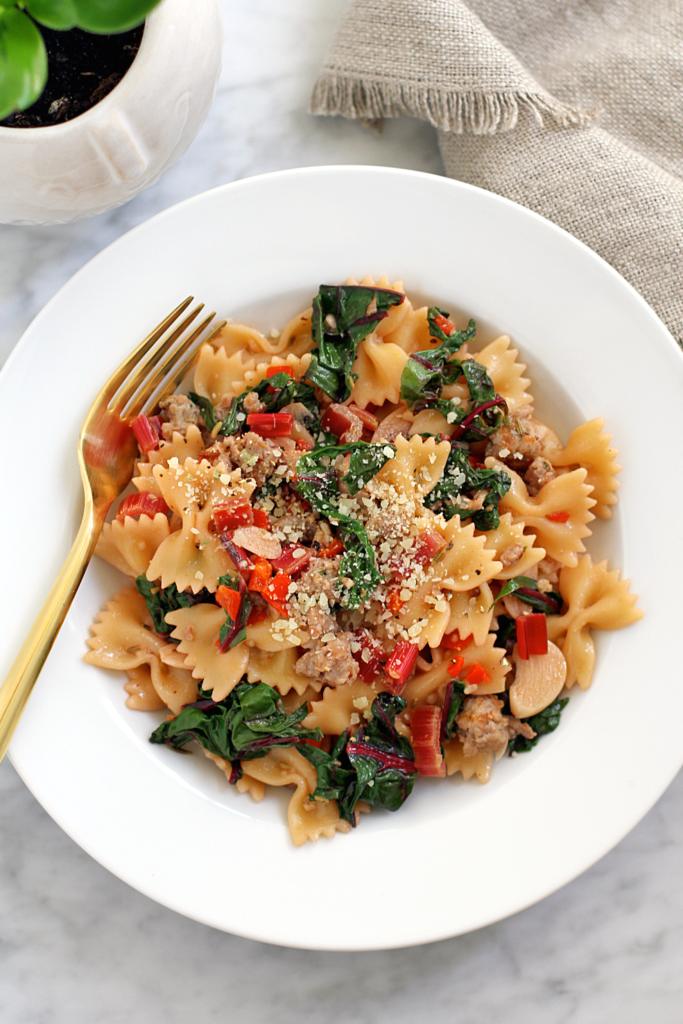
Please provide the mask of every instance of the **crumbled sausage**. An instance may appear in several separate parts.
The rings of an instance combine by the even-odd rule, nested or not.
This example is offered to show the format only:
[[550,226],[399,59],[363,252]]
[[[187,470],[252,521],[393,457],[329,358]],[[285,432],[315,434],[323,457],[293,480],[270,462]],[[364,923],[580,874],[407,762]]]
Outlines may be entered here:
[[337,633],[339,629],[336,618],[316,605],[308,610],[306,617],[308,630],[312,639],[315,640],[328,633]]
[[540,580],[545,580],[552,584],[557,585],[559,582],[559,574],[563,566],[561,562],[547,554],[537,565],[537,575],[540,590]]
[[205,426],[202,418],[200,409],[188,398],[182,395],[173,395],[159,403],[162,418],[164,421],[162,425],[162,433],[165,440],[170,441],[174,432],[185,434],[190,424]]
[[344,684],[355,680],[358,674],[358,666],[351,653],[350,642],[355,638],[353,633],[338,633],[330,641],[314,640],[305,645],[310,650],[296,661],[295,668],[297,673],[309,678],[323,679],[329,685],[335,686]]
[[329,558],[312,558],[306,569],[299,577],[297,581],[297,592],[311,596],[315,596],[324,594],[330,604],[336,603],[337,598],[334,587],[338,575],[340,556]]
[[231,436],[226,439],[226,451],[232,463],[241,469],[244,477],[253,480],[258,489],[263,486],[277,464],[281,461],[282,451],[279,447],[268,440],[251,431],[239,437]]
[[490,436],[485,453],[486,457],[494,456],[519,473],[525,473],[534,460],[540,456],[542,448],[542,441],[545,431],[543,427],[528,417],[517,416],[511,416],[509,426],[503,426]]
[[466,697],[456,720],[458,735],[462,743],[465,756],[472,756],[480,752],[492,752],[500,756],[505,750],[509,740],[519,735],[532,739],[536,735],[529,725],[512,716],[502,715],[501,710],[504,705],[501,700],[492,695]]
[[498,561],[500,561],[503,567],[506,568],[518,562],[524,553],[525,547],[519,543],[514,543],[503,550],[498,556]]
[[556,474],[552,466],[547,460],[538,455],[532,462],[524,475],[524,479],[527,484],[528,492],[531,496],[536,496],[547,482],[549,482],[555,478]]
[[266,410],[266,406],[259,398],[255,390],[247,393],[243,401],[243,409],[246,414],[255,414],[264,412]]

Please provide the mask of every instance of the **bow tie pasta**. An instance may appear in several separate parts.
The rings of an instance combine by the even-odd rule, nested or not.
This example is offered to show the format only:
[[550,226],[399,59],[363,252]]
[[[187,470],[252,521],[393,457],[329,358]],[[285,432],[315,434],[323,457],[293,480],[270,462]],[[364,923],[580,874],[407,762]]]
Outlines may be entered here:
[[589,687],[596,658],[591,630],[623,628],[642,616],[618,571],[584,553],[593,520],[612,516],[620,466],[600,418],[576,427],[565,445],[534,413],[532,384],[508,336],[477,348],[474,321],[458,325],[438,306],[414,309],[400,282],[368,279],[320,287],[311,307],[269,335],[231,322],[200,352],[190,391],[161,401],[158,413],[131,423],[142,445],[134,487],[100,537],[97,553],[135,581],[105,606],[93,628],[88,663],[125,672],[129,708],[170,713],[152,729],[150,740],[178,751],[199,746],[237,791],[260,801],[272,786],[291,788],[288,824],[294,844],[350,831],[373,806],[395,811],[410,797],[417,777],[456,775],[486,783],[498,757],[529,751],[558,725],[572,684]]

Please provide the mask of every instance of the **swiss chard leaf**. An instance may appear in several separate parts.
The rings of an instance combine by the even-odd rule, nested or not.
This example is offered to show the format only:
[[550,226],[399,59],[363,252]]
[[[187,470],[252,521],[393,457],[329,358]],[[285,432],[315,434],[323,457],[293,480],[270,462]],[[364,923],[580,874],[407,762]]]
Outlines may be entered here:
[[215,703],[209,693],[200,690],[200,698],[196,703],[185,706],[173,720],[162,723],[150,736],[150,742],[159,744],[164,743],[176,750],[182,750],[193,740],[212,753],[229,760],[261,758],[273,747],[298,745],[306,738],[321,740],[323,735],[320,729],[302,729],[299,724],[308,712],[305,704],[288,716],[284,711],[279,693],[264,683],[241,683],[223,700]]
[[[460,361],[450,359],[460,349],[464,343],[475,336],[476,328],[474,320],[470,320],[465,331],[458,330],[448,336],[434,324],[430,319],[430,333],[441,339],[441,343],[434,348],[415,353],[409,358],[403,370],[401,380],[401,397],[412,407],[425,408],[439,401],[444,386],[455,383],[462,373]],[[428,314],[443,313],[438,307],[431,307]]]
[[[510,476],[505,472],[472,466],[469,460],[467,447],[457,443],[453,444],[441,478],[434,489],[425,498],[425,504],[432,506],[438,502],[443,504],[441,509],[448,520],[457,514],[464,520],[471,517],[476,529],[484,531],[498,528],[499,522],[498,504],[511,485]],[[474,492],[486,490],[488,494],[481,509],[475,510],[464,509],[447,503],[462,495],[471,496]]]
[[516,620],[510,618],[504,615],[498,616],[498,628],[492,635],[495,637],[494,646],[505,650],[508,655],[512,653],[516,632]]
[[447,685],[442,715],[442,739],[451,739],[455,737],[457,731],[456,718],[460,711],[465,695],[465,683],[457,680],[454,680]]
[[384,691],[372,702],[372,719],[350,741],[346,730],[340,737],[330,755],[310,746],[302,746],[299,751],[317,768],[318,786],[312,798],[335,799],[338,805],[340,816],[354,825],[356,804],[359,800],[391,810],[399,809],[413,790],[415,769],[413,750],[408,740],[395,729],[395,718],[406,706],[406,700]]
[[155,631],[162,636],[169,636],[172,629],[164,620],[167,613],[182,607],[189,607],[194,603],[188,595],[178,591],[175,583],[163,589],[148,580],[143,573],[135,579],[137,590],[144,599],[153,622]]
[[529,739],[522,736],[517,736],[510,743],[508,750],[509,754],[528,752],[537,744],[540,736],[553,732],[559,725],[562,711],[568,702],[569,698],[564,698],[554,702],[538,714],[524,720],[531,727],[536,734],[535,738]]
[[297,464],[297,492],[310,503],[312,508],[339,526],[345,548],[339,567],[339,575],[353,581],[353,585],[342,593],[342,603],[350,609],[358,608],[367,595],[378,585],[382,578],[376,567],[374,552],[363,524],[351,516],[342,513],[337,502],[338,485],[333,463],[336,457],[351,452],[350,466],[344,480],[351,494],[357,493],[364,484],[375,475],[395,452],[395,448],[387,444],[373,444],[365,442],[354,442],[347,444],[325,447],[301,456]]
[[[377,323],[386,317],[390,308],[403,302],[405,297],[399,292],[356,285],[338,286],[321,285],[317,296],[313,299],[312,336],[316,346],[312,351],[311,362],[306,375],[309,380],[335,401],[343,402],[350,396],[353,383],[352,366],[355,359],[358,344],[373,331]],[[375,311],[368,314],[368,309],[374,305]]]
[[207,429],[210,433],[217,424],[213,403],[208,399],[194,392],[189,392],[188,396],[193,403],[200,409]]
[[563,600],[562,595],[554,591],[546,593],[539,591],[537,581],[529,577],[519,576],[511,579],[504,585],[491,606],[492,608],[501,598],[514,593],[523,602],[529,605],[538,611],[548,614],[559,614],[562,608]]

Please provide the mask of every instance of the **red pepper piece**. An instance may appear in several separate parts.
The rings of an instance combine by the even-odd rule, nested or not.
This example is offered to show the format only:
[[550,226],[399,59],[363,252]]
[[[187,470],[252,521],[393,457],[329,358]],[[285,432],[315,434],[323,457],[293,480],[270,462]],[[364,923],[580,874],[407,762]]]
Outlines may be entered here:
[[253,606],[247,619],[246,626],[253,626],[263,621],[268,617],[268,613],[266,609]]
[[159,447],[160,432],[156,430],[154,424],[145,414],[141,414],[132,420],[130,425],[141,449],[146,453]]
[[272,567],[266,559],[258,557],[255,561],[255,566],[250,576],[248,583],[248,589],[262,594],[272,575],[273,571]]
[[354,633],[356,639],[360,645],[360,650],[351,653],[359,667],[359,676],[365,682],[371,684],[381,674],[384,656],[384,650],[380,642],[365,629],[361,628]]
[[435,324],[449,337],[455,329],[454,324],[439,312],[434,318]]
[[167,514],[170,510],[164,499],[148,491],[128,495],[122,502],[117,512],[116,520],[123,523],[126,517],[134,517],[140,515],[145,515],[152,518],[158,513]]
[[441,752],[440,739],[442,710],[436,705],[425,705],[415,709],[411,721],[411,743],[415,756],[415,762],[418,774],[422,776],[442,777],[446,776],[446,768]]
[[456,630],[443,637],[441,642],[441,646],[454,651],[460,652],[464,650],[472,643],[473,637],[472,635],[464,639],[461,639],[457,630]]
[[546,515],[545,518],[551,522],[564,523],[568,522],[572,514],[568,511],[558,511]]
[[345,549],[341,540],[335,538],[328,547],[322,548],[318,551],[318,556],[324,558],[333,557],[338,554],[343,552]]
[[253,525],[263,529],[270,530],[271,528],[270,519],[268,513],[264,510],[253,508]]
[[476,469],[480,469],[485,468],[485,463],[481,461],[477,460],[477,458],[473,455],[468,455],[468,460],[472,468]]
[[364,427],[374,432],[378,428],[379,422],[375,416],[367,409],[362,409],[353,403],[348,406],[349,411],[351,412],[360,419]]
[[266,377],[270,378],[280,373],[287,373],[293,380],[294,376],[294,372],[291,366],[287,365],[280,365],[276,366],[273,366],[267,369]]
[[448,674],[453,678],[457,678],[461,671],[464,665],[464,657],[458,656],[453,659],[447,670]]
[[289,617],[288,592],[291,581],[290,576],[286,573],[280,572],[267,584],[262,593],[263,598],[283,616]]
[[363,431],[363,423],[359,416],[352,411],[346,406],[336,403],[332,403],[321,417],[321,425],[323,430],[335,434],[342,443],[350,443],[361,439]]
[[224,503],[218,503],[213,506],[210,522],[214,531],[218,533],[225,533],[243,526],[251,525],[254,521],[253,510],[249,504],[237,499],[233,499]]
[[312,555],[311,550],[298,543],[284,545],[281,555],[272,560],[272,565],[275,570],[284,572],[292,576],[303,569],[310,560]]
[[520,658],[527,661],[530,656],[547,654],[548,648],[546,617],[544,613],[534,613],[518,617],[516,621],[517,647]]
[[401,692],[413,670],[418,656],[418,648],[416,644],[401,640],[396,645],[386,664],[386,674],[388,678],[386,682],[386,687],[396,694]]
[[471,666],[465,678],[468,685],[471,686],[476,686],[490,682],[490,674],[479,662],[475,662]]
[[246,424],[252,431],[263,437],[285,437],[290,436],[294,422],[294,418],[293,414],[285,413],[254,413],[247,415]]
[[435,557],[446,545],[446,541],[439,533],[434,530],[429,529],[419,534],[412,556],[412,561],[423,567],[432,562]]
[[387,608],[391,611],[393,615],[398,615],[401,610],[404,606],[404,602],[400,598],[398,589],[394,588],[388,592],[387,599]]
[[231,619],[236,620],[242,603],[242,599],[239,592],[225,585],[220,585],[216,592],[216,601],[227,613]]

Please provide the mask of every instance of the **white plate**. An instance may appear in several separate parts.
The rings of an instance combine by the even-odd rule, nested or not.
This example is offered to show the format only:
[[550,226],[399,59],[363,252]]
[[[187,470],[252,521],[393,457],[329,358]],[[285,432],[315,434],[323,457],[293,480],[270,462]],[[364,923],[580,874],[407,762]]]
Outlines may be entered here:
[[497,763],[490,785],[422,780],[400,814],[373,811],[352,834],[294,849],[285,823],[286,794],[277,793],[258,805],[231,789],[205,758],[181,756],[146,742],[158,716],[126,710],[121,676],[87,667],[81,660],[92,617],[123,579],[102,564],[91,566],[11,746],[12,761],[33,793],[59,824],[98,861],[143,893],[190,917],[250,938],[299,947],[359,950],[422,943],[475,929],[520,910],[566,884],[614,846],[652,806],[683,762],[683,737],[678,722],[680,606],[674,591],[683,575],[675,521],[683,502],[674,446],[683,435],[680,408],[681,355],[660,321],[631,288],[592,252],[548,222],[494,195],[441,178],[397,169],[341,167],[293,170],[235,183],[189,200],[142,225],[102,252],[72,279],[33,322],[0,378],[0,405],[5,437],[5,495],[0,512],[2,547],[2,656],[6,670],[72,540],[82,504],[74,450],[80,424],[96,390],[135,343],[189,292],[224,314],[269,330],[306,306],[319,285],[369,273],[403,279],[410,295],[462,311],[511,334],[529,364],[538,408],[565,435],[583,419],[603,415],[624,463],[619,507],[607,530],[601,522],[591,547],[632,579],[647,618],[619,634],[600,634],[593,689],[573,695],[560,728],[529,754]]

